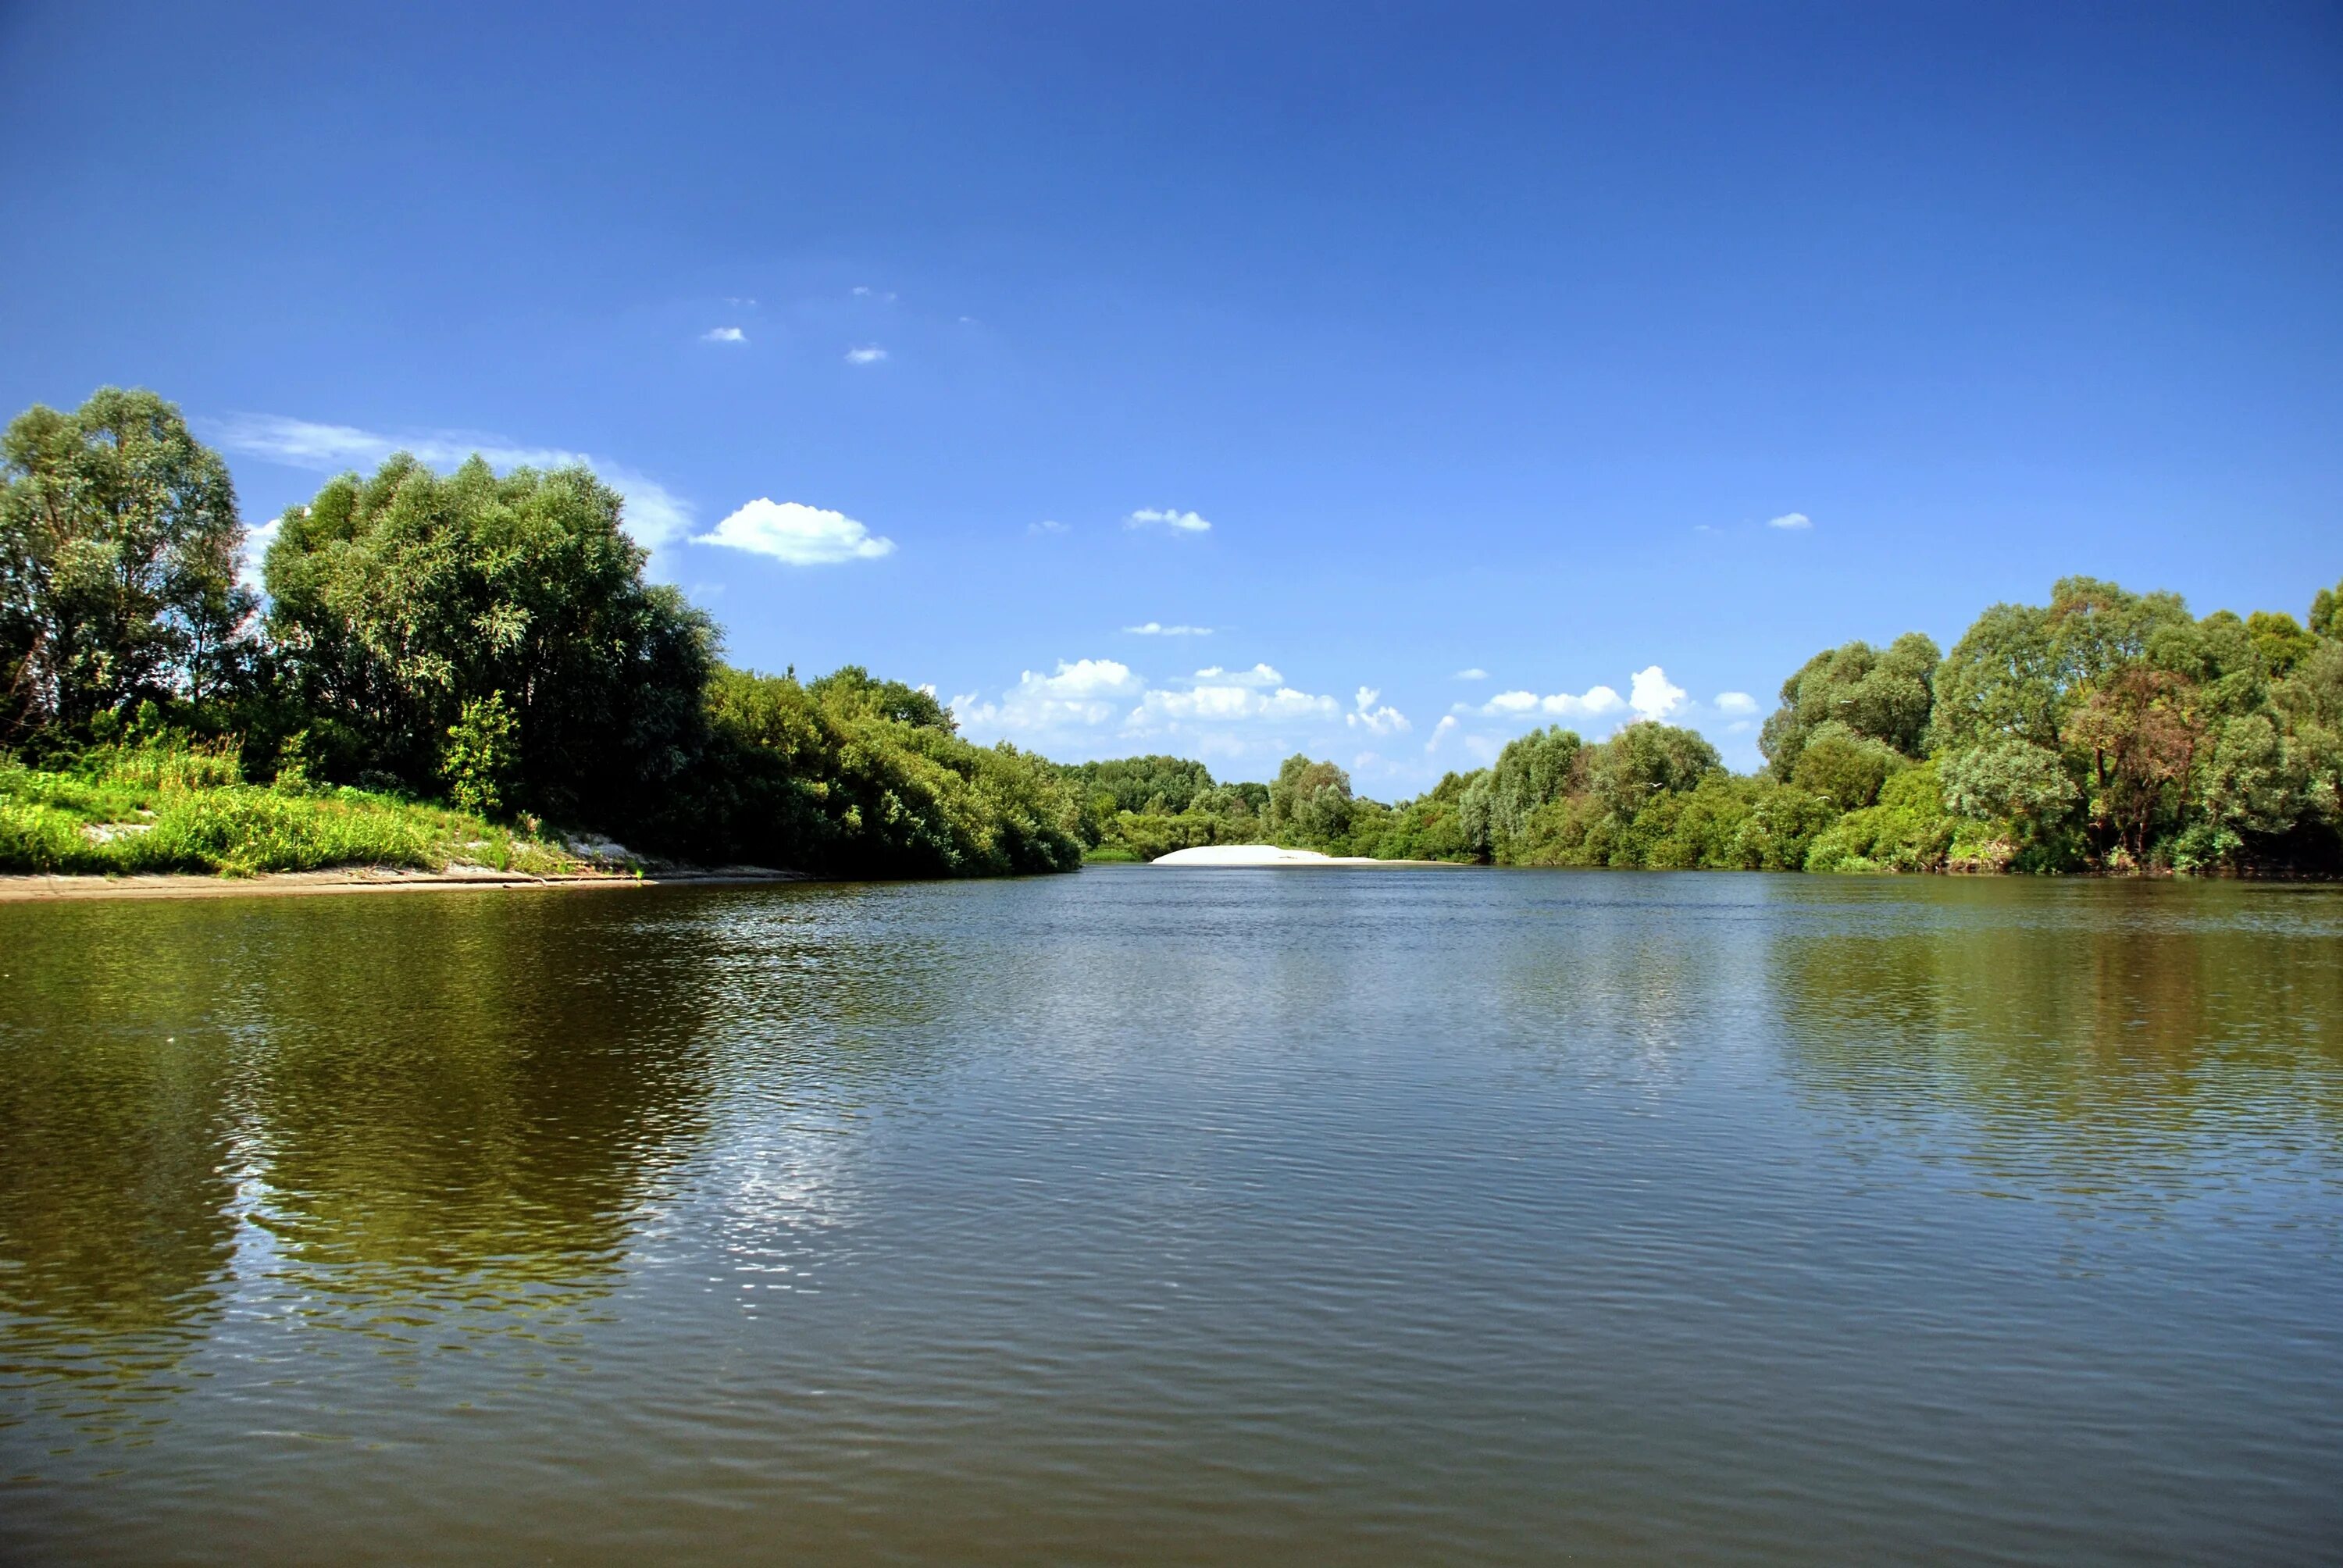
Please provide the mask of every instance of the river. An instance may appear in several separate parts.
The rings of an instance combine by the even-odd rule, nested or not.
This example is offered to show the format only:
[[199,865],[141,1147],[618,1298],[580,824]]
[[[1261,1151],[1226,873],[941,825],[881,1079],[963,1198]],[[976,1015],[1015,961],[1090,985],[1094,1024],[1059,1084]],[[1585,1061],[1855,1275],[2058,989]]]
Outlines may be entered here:
[[2233,884],[1439,870],[1098,869],[1008,882],[0,905],[0,1557],[11,1563],[801,1561],[831,1563],[2309,1562],[2343,1551],[2343,889]]

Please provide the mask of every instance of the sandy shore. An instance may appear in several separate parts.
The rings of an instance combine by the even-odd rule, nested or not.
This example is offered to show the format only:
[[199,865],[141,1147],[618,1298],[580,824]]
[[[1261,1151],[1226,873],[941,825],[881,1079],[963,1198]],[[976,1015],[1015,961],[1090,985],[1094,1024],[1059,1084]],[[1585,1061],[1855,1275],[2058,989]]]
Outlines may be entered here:
[[684,885],[734,885],[808,879],[799,873],[743,866],[700,869],[670,869],[638,877],[631,873],[595,872],[541,877],[460,866],[435,871],[374,867],[342,868],[309,872],[273,873],[246,878],[199,875],[75,876],[0,875],[0,902],[93,899],[183,899],[463,890],[615,889]]
[[1151,864],[1161,867],[1196,868],[1418,867],[1448,864],[1431,860],[1386,860],[1365,857],[1334,857],[1313,851],[1258,844],[1206,846],[1182,849],[1160,857]]

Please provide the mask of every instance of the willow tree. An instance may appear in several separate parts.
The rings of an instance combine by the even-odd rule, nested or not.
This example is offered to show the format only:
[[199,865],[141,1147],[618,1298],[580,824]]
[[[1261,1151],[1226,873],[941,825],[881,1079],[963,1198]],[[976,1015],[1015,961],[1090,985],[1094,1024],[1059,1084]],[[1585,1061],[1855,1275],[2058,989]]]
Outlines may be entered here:
[[37,405],[11,422],[0,445],[0,738],[50,725],[77,729],[97,716],[147,699],[204,699],[215,694],[237,660],[254,599],[237,585],[236,568],[243,538],[233,487],[221,457],[193,437],[177,408],[148,391],[105,387],[71,413]]
[[271,638],[300,710],[310,718],[312,753],[343,772],[375,769],[425,792],[489,779],[499,800],[578,821],[623,821],[672,785],[695,761],[704,729],[702,699],[716,644],[711,623],[671,588],[643,581],[644,552],[621,529],[621,499],[584,467],[497,475],[477,457],[446,477],[400,454],[367,479],[351,474],[331,481],[308,506],[287,508],[265,564]]

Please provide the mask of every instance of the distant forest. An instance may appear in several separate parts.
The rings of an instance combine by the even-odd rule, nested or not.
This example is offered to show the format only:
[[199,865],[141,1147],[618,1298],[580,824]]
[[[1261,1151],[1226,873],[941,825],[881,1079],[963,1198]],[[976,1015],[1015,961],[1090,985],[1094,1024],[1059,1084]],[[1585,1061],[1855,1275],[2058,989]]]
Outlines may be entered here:
[[[809,681],[729,667],[710,618],[642,575],[645,555],[620,529],[620,498],[584,468],[496,474],[479,458],[444,477],[403,455],[286,510],[264,561],[265,601],[237,582],[245,533],[225,464],[153,393],[105,388],[72,413],[35,407],[7,427],[0,468],[0,870],[115,868],[103,791],[142,779],[138,811],[185,826],[172,864],[261,869],[367,852],[237,840],[271,832],[293,844],[314,815],[437,802],[496,836],[556,822],[674,858],[880,878],[1039,872],[1206,844],[1263,841],[1345,854],[1516,865],[1684,869],[2336,875],[2343,861],[2343,586],[2317,592],[2305,623],[2284,612],[2190,614],[2179,597],[2068,578],[2043,606],[1995,605],[1946,653],[1923,634],[1822,650],[1786,679],[1762,734],[1763,770],[1735,776],[1693,730],[1641,721],[1595,743],[1556,727],[1515,739],[1490,765],[1390,805],[1357,796],[1337,765],[1296,755],[1267,783],[1220,783],[1200,762],[1160,756],[1061,766],[1009,745],[970,744],[930,693],[850,667]],[[234,793],[236,810],[171,814],[204,790]]]

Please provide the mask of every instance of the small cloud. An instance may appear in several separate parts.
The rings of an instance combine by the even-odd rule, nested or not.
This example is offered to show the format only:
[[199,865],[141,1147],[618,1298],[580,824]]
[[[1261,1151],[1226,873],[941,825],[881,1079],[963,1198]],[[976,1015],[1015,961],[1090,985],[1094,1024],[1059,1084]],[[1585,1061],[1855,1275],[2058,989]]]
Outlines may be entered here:
[[1354,709],[1345,715],[1346,725],[1379,735],[1407,732],[1412,727],[1403,713],[1389,705],[1379,705],[1380,690],[1363,686],[1356,690]]
[[856,286],[850,291],[853,297],[871,300],[882,304],[892,304],[900,297],[894,291],[879,291],[864,286]]
[[1209,636],[1213,631],[1212,628],[1186,625],[1166,625],[1153,620],[1141,625],[1126,627],[1122,628],[1128,634],[1146,636]]
[[1727,691],[1717,694],[1713,704],[1720,712],[1741,715],[1754,714],[1757,708],[1756,700],[1751,694],[1738,691]]
[[887,349],[874,344],[850,347],[844,356],[845,362],[850,365],[862,366],[884,361],[890,357]]
[[1042,519],[1028,525],[1028,534],[1037,536],[1061,535],[1070,531],[1067,525],[1054,519]]
[[1125,527],[1132,528],[1160,525],[1178,533],[1202,534],[1210,530],[1213,525],[1192,510],[1142,508],[1132,512],[1125,518]]
[[1475,667],[1456,671],[1453,678],[1461,680],[1476,681],[1489,679],[1489,673],[1484,669]]
[[759,304],[754,297],[727,297],[725,303],[734,307],[753,308]]
[[1687,695],[1684,689],[1668,682],[1660,666],[1654,665],[1632,676],[1629,704],[1642,719],[1655,720],[1665,717],[1684,704]]
[[700,340],[705,342],[735,344],[746,342],[744,329],[736,326],[725,326],[712,328],[700,335]]
[[262,567],[266,552],[278,535],[282,514],[246,530],[239,556],[237,575],[240,585],[256,594],[266,592],[262,579]]
[[1433,752],[1447,735],[1458,727],[1458,719],[1453,715],[1444,715],[1436,725],[1425,746],[1426,754]]
[[1769,519],[1767,526],[1772,528],[1786,530],[1806,530],[1812,528],[1812,521],[1805,513],[1793,511]]
[[870,535],[865,525],[839,512],[792,502],[780,504],[763,498],[747,503],[721,520],[711,532],[694,537],[693,543],[713,545],[759,554],[796,566],[823,565],[884,557],[896,548],[892,539]]
[[1258,663],[1250,669],[1232,673],[1216,665],[1196,671],[1193,678],[1199,682],[1216,681],[1229,684],[1255,687],[1282,685],[1285,679],[1282,673],[1264,663]]

